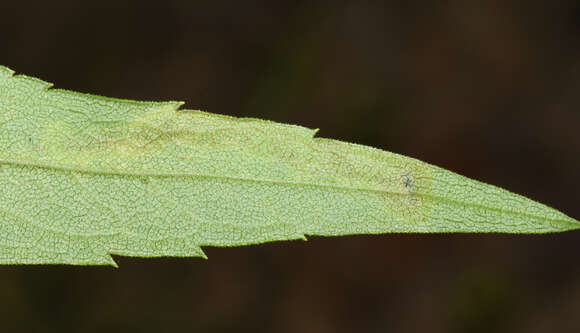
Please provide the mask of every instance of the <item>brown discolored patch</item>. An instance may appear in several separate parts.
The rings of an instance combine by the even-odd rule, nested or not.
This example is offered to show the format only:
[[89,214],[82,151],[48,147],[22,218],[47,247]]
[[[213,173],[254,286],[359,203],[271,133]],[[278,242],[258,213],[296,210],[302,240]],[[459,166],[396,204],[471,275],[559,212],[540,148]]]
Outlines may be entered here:
[[416,223],[423,222],[428,219],[433,209],[433,203],[429,196],[433,185],[431,168],[428,164],[409,158],[397,155],[394,160],[395,164],[402,165],[390,169],[394,174],[388,178],[393,180],[393,186],[385,194],[385,200],[393,205],[391,213],[394,217],[404,221]]

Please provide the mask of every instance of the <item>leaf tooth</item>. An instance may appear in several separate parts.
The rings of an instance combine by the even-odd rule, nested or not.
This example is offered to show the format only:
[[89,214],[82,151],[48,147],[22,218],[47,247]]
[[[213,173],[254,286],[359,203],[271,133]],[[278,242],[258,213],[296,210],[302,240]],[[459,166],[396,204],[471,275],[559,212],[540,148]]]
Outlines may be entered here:
[[102,264],[103,265],[111,266],[115,268],[119,268],[118,264],[116,262],[112,256],[111,254],[105,254],[107,255],[102,258],[103,259]]

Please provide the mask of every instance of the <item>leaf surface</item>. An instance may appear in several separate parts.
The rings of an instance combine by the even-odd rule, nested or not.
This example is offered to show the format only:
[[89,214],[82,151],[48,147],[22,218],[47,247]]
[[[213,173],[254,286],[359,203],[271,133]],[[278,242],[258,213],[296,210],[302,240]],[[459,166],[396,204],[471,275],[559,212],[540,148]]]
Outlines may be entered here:
[[10,69],[0,66],[0,244],[0,264],[44,264],[115,265],[111,254],[140,257],[189,256],[205,257],[201,246],[236,246],[283,240],[305,239],[305,235],[339,236],[352,234],[461,232],[544,233],[579,229],[579,222],[549,207],[508,191],[467,178],[415,159],[361,145],[314,137],[316,130],[256,119],[236,118],[180,108],[180,102],[140,102],[107,98],[51,88],[51,84],[21,75],[15,76]]

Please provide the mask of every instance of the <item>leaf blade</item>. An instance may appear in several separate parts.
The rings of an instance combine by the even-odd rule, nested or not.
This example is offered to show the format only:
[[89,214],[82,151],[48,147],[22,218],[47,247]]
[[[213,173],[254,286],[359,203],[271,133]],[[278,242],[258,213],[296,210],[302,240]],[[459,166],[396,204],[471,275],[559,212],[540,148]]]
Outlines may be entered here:
[[0,66],[0,183],[4,189],[0,197],[0,264],[49,264],[115,265],[109,254],[146,257],[163,256],[204,256],[201,246],[235,246],[283,240],[305,239],[305,235],[333,236],[364,233],[413,232],[485,232],[540,233],[578,229],[580,223],[551,208],[505,190],[466,178],[415,159],[369,147],[327,139],[314,137],[316,130],[255,119],[240,119],[192,110],[180,110],[180,102],[135,102],[51,89],[51,85],[37,79],[13,75],[11,70]]

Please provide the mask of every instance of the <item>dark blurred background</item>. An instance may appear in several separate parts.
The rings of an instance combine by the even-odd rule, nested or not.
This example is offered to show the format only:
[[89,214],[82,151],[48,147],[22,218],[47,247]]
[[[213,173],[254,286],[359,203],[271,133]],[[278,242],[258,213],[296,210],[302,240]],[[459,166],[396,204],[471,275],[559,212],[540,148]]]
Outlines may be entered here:
[[[580,170],[580,3],[576,1],[346,1],[129,1],[20,1],[0,4],[0,63],[17,71],[56,83],[56,87],[115,97],[148,100],[186,100],[186,107],[237,116],[263,118],[321,129],[319,136],[365,144],[407,155],[525,195],[579,218]],[[393,235],[322,238],[229,249],[205,248],[210,259],[144,259],[117,257],[120,268],[54,267],[0,267],[0,323],[2,331],[57,332],[272,332],[580,332],[580,267],[578,255],[580,231],[542,236],[494,235]]]

